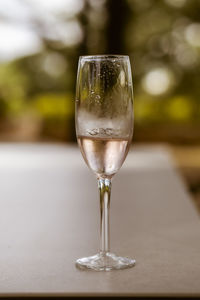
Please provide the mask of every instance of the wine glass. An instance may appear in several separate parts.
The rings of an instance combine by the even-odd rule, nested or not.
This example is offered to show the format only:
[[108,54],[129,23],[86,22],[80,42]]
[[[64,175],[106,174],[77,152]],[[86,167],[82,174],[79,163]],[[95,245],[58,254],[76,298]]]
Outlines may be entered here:
[[81,258],[76,261],[76,267],[83,269],[93,269],[99,271],[107,271],[115,269],[124,269],[135,265],[135,260],[124,257],[120,257],[110,252],[109,219],[109,214],[111,187],[112,178],[121,167],[127,155],[132,138],[133,132],[133,101],[132,78],[129,57],[124,55],[94,55],[90,56],[80,56],[78,65],[76,95],[76,133],[79,146],[83,157],[89,168],[93,171],[97,178],[100,195],[100,250],[98,254],[92,256]]

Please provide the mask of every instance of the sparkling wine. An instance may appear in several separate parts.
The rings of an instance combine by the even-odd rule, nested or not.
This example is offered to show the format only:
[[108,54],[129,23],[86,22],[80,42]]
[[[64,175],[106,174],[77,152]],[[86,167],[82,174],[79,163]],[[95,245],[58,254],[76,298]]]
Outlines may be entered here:
[[78,136],[78,143],[85,161],[87,164],[98,177],[111,177],[119,170],[123,163],[129,150],[130,140],[128,139],[119,138],[103,137]]
[[100,200],[100,250],[98,254],[86,257],[80,258],[76,261],[76,265],[79,269],[84,270],[90,269],[98,271],[106,271],[123,269],[131,267],[135,265],[135,260],[125,257],[117,256],[110,251],[109,214],[112,176],[120,169],[127,155],[132,138],[133,130],[133,96],[132,81],[130,61],[127,55],[99,55],[81,56],[79,60],[76,89],[75,111],[76,133],[78,143],[84,159],[89,168],[94,172],[97,178]]

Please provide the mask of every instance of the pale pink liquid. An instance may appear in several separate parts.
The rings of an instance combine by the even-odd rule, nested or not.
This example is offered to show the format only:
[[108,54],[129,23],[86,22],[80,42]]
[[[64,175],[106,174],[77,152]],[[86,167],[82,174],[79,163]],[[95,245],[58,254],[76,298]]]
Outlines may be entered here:
[[85,161],[87,164],[98,177],[111,177],[119,170],[123,163],[125,159],[129,149],[130,142],[128,139],[116,138],[93,137],[83,136],[77,136],[78,143]]

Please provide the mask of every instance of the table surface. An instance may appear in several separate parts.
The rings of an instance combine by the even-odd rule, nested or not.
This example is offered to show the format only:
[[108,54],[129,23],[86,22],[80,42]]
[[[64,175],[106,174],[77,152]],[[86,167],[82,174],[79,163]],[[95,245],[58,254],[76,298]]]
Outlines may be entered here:
[[113,180],[111,207],[111,250],[118,255],[131,257],[136,259],[136,265],[130,269],[107,272],[83,271],[76,269],[75,262],[77,258],[94,254],[99,250],[99,206],[97,185],[95,177],[85,164],[78,149],[74,146],[60,145],[0,144],[0,151],[0,291],[0,295],[64,295],[68,296],[105,295],[130,295],[134,296],[153,295],[200,295],[200,218],[180,176],[175,169],[167,148],[163,146],[142,146],[133,147],[120,171]]

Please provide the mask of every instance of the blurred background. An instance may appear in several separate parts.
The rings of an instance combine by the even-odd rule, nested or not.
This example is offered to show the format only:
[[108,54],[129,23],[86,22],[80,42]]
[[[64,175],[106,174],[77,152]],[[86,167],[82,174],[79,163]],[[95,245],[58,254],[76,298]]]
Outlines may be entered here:
[[0,142],[40,142],[71,143],[76,142],[74,122],[74,102],[76,75],[79,55],[98,54],[126,54],[130,56],[133,74],[135,102],[135,124],[134,143],[164,143],[168,144],[184,177],[195,202],[200,210],[200,12],[200,0],[194,0],[42,0],[6,0],[1,3],[0,12]]

